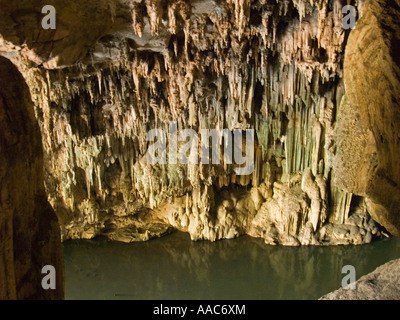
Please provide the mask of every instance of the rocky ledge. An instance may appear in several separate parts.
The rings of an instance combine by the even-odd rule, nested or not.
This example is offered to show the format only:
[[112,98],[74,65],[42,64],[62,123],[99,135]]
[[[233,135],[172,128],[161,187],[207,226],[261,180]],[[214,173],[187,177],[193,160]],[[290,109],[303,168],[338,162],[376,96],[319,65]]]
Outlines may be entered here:
[[356,290],[345,290],[343,288],[323,296],[320,300],[400,300],[400,259],[389,262],[381,266],[371,273],[360,278],[356,283]]

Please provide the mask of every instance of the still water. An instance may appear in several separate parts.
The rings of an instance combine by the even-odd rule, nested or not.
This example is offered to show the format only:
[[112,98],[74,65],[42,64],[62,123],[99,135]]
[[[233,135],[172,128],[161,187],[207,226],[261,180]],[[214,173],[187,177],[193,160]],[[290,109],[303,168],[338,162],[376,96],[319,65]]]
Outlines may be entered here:
[[165,237],[142,243],[127,244],[107,241],[103,239],[71,241],[64,242],[64,249],[66,280],[66,299],[186,299],[312,299],[317,299],[323,295],[340,287],[342,278],[341,270],[344,265],[353,265],[357,271],[357,279],[389,261],[400,257],[400,239],[386,239],[362,246],[318,247],[282,247],[268,246],[260,239],[255,239],[245,236],[237,239],[220,241],[215,243],[205,242],[192,242],[187,234],[177,232]]

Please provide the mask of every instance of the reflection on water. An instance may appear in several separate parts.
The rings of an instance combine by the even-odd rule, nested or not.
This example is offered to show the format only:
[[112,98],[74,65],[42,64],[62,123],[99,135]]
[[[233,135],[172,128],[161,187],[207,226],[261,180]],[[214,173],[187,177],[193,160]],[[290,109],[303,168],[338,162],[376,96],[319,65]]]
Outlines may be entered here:
[[323,295],[340,287],[342,277],[341,270],[344,265],[350,264],[356,267],[358,278],[386,262],[400,257],[400,239],[387,239],[363,246],[327,247],[280,247],[266,246],[262,240],[245,236],[234,240],[225,240],[214,243],[206,242],[192,242],[187,234],[175,233],[166,237],[143,243],[128,244],[111,242],[103,239],[70,241],[64,243],[64,250],[66,274],[66,299],[248,299],[317,299]]

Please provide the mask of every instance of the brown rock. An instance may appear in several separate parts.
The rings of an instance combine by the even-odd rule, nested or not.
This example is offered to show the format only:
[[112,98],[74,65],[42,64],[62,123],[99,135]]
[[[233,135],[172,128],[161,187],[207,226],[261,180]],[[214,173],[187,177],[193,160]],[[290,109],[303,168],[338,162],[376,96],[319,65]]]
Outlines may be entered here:
[[[354,141],[354,150],[342,149],[346,157],[344,165],[347,170],[335,175],[338,186],[348,191],[368,198],[369,210],[374,219],[383,225],[393,234],[400,235],[400,136],[399,132],[400,124],[400,56],[399,52],[400,44],[400,28],[398,23],[400,16],[399,1],[370,0],[363,7],[363,15],[349,37],[345,52],[344,77],[349,104],[344,102],[343,107],[355,108],[360,118],[357,123],[362,123],[364,140],[361,145]],[[359,136],[354,139],[363,139]]]
[[[15,66],[7,59],[0,57],[0,206],[0,299],[62,299],[64,294],[63,260],[59,226],[56,215],[47,200],[44,188],[42,148],[39,127],[36,120],[28,88],[23,78]],[[46,265],[53,265],[56,270],[56,290],[43,290],[41,283],[42,279],[45,275],[41,274],[41,269]]]

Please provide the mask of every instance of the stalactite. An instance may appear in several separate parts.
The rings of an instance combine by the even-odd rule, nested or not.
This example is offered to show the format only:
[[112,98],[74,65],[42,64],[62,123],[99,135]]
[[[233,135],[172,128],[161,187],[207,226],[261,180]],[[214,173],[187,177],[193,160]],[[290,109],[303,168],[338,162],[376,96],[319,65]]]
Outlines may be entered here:
[[[146,0],[133,2],[131,9],[133,35],[130,40],[122,39],[119,45],[124,48],[120,57],[95,64],[85,61],[62,70],[36,71],[33,98],[36,104],[45,143],[46,160],[51,164],[47,174],[47,184],[60,186],[49,191],[50,201],[61,208],[69,210],[64,238],[88,237],[102,232],[98,203],[102,204],[102,216],[112,217],[115,212],[128,217],[137,215],[140,207],[159,223],[165,223],[191,234],[193,239],[216,239],[233,237],[245,233],[264,238],[267,243],[300,244],[323,244],[333,233],[320,233],[326,225],[347,224],[351,209],[351,196],[336,188],[329,178],[331,167],[327,143],[333,126],[335,110],[343,96],[342,77],[342,50],[345,34],[341,25],[340,1],[334,0],[330,10],[326,1],[287,0],[274,2],[235,0],[220,2]],[[150,165],[146,162],[147,131],[157,128],[168,131],[170,121],[177,121],[179,129],[189,128],[200,134],[200,129],[256,129],[255,170],[250,176],[236,176],[233,164],[207,165],[198,164]],[[238,195],[225,194],[223,190],[237,190]],[[136,228],[142,222],[129,218]],[[83,185],[87,195],[82,195]],[[84,216],[84,221],[74,218]]]

